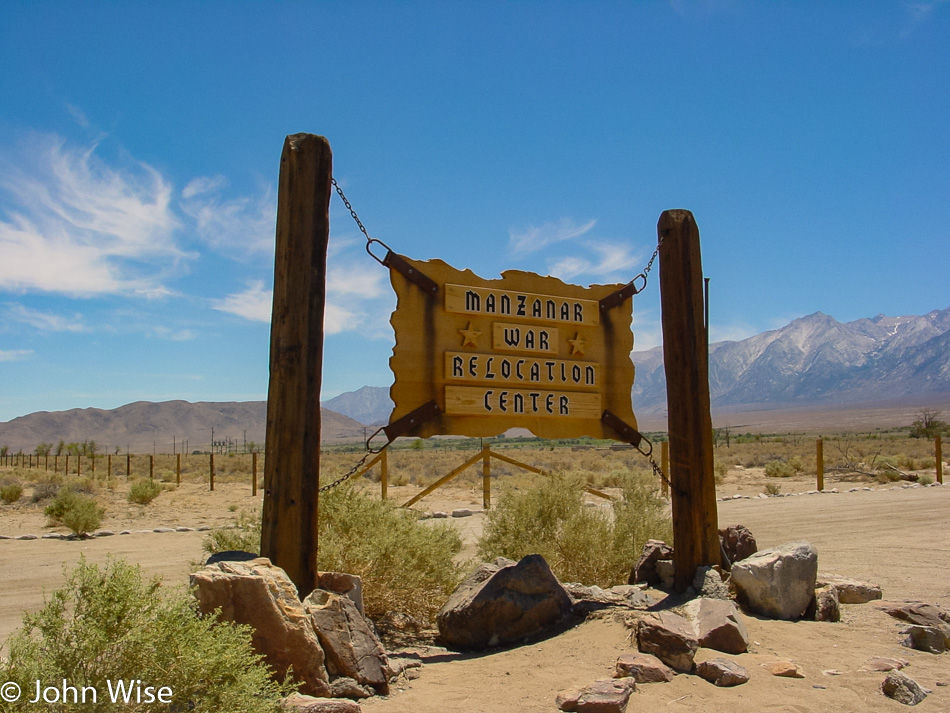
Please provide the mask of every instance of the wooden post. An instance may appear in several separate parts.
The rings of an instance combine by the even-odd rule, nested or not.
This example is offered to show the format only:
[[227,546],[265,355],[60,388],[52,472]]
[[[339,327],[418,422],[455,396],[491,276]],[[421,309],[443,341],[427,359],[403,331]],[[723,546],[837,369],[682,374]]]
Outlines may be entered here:
[[823,451],[823,440],[820,436],[816,442],[816,473],[817,481],[816,485],[818,491],[822,491],[824,487],[824,474]]
[[388,448],[383,448],[380,454],[381,458],[380,460],[381,478],[380,482],[381,484],[381,499],[386,500],[388,496]]
[[321,430],[320,394],[321,390],[326,282],[326,255],[329,236],[329,208],[332,174],[332,153],[326,138],[309,134],[286,136],[282,154],[279,182],[267,414],[261,554],[286,571],[303,599],[314,589],[317,573],[319,475]]
[[112,463],[112,455],[108,453],[107,458],[107,479],[111,479]]
[[661,469],[666,478],[661,480],[661,493],[663,497],[668,499],[670,497],[669,490],[669,485],[667,481],[669,477],[669,441],[661,441]]
[[482,473],[483,495],[483,508],[486,510],[490,509],[491,505],[491,452],[489,444],[484,444],[482,450]]
[[126,461],[126,478],[131,477],[131,454],[127,452]]
[[252,497],[257,496],[258,480],[258,455],[256,451],[252,453]]
[[54,473],[58,473],[58,460],[59,456],[57,455],[55,456],[54,457]]
[[212,452],[209,458],[209,475],[210,491],[214,491],[215,470],[214,457],[214,453]]
[[150,454],[149,457],[149,479],[153,481],[154,473],[154,455]]
[[703,278],[698,228],[691,212],[684,210],[670,210],[662,213],[658,222],[660,289],[663,336],[663,349],[667,387],[670,452],[669,478],[671,482],[674,547],[675,589],[682,592],[690,585],[699,566],[720,563],[717,507],[713,466],[712,428],[706,353],[706,331],[704,323]]
[[77,455],[77,459],[76,474],[77,476],[81,476],[82,455]]
[[942,447],[941,436],[938,432],[935,436],[935,454],[936,476],[937,482],[943,484],[943,466]]
[[181,453],[176,453],[176,486],[180,486],[181,482]]
[[68,476],[69,474],[69,457],[68,453],[65,457],[64,475]]

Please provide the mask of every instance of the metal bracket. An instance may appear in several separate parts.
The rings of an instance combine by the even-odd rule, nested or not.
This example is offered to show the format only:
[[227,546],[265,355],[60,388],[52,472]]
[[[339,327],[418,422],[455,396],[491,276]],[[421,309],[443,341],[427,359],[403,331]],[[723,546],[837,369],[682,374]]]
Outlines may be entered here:
[[[421,423],[436,417],[442,412],[436,400],[431,400],[393,422],[378,429],[366,441],[366,449],[373,453],[377,453],[399,437],[405,435]],[[378,449],[371,448],[370,443],[381,431],[386,433],[387,443]]]
[[640,446],[643,441],[650,443],[641,433],[614,414],[609,410],[604,410],[601,419],[606,425],[621,435],[624,441],[630,443],[642,453],[647,456],[652,455],[652,444],[650,444],[650,451],[644,452]]
[[427,276],[416,269],[402,256],[390,250],[383,259],[382,264],[390,269],[394,269],[403,275],[404,277],[418,286],[427,294],[434,295],[438,293],[438,284]]
[[[645,274],[641,273],[635,277],[632,281],[623,287],[601,299],[599,302],[601,312],[604,312],[621,304],[626,300],[642,291],[646,287],[647,279]],[[638,279],[642,279],[642,285],[638,288],[636,283]]]

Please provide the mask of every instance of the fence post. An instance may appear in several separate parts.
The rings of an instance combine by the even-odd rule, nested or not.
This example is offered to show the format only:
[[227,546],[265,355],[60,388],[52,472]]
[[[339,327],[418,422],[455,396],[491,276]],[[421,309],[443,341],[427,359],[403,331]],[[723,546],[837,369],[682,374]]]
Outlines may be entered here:
[[91,473],[93,477],[95,477],[96,469],[95,465],[96,459],[95,453],[94,453],[90,456],[91,460]]
[[211,453],[210,456],[209,467],[210,465],[210,491],[214,491],[215,468],[214,463],[214,453]]
[[180,486],[181,482],[181,453],[176,453],[176,486]]
[[937,482],[943,484],[943,465],[941,436],[938,432],[935,437],[935,454],[936,476]]
[[256,496],[257,492],[258,480],[258,456],[257,452],[252,452],[252,497]]
[[483,509],[488,510],[491,506],[491,452],[489,444],[484,444],[482,450],[482,470],[483,492]]
[[149,479],[153,481],[154,473],[154,455],[149,453]]
[[381,452],[380,466],[381,472],[381,499],[385,501],[388,496],[388,448],[384,447]]
[[127,461],[126,466],[126,474],[127,478],[131,477],[131,454],[127,452],[126,461]]
[[824,474],[823,451],[823,440],[820,436],[816,442],[816,466],[817,490],[822,491],[824,487]]
[[661,441],[661,469],[664,476],[661,480],[661,493],[663,497],[669,499],[669,485],[668,481],[669,475],[669,441]]
[[69,457],[68,453],[65,457],[64,475],[68,476],[69,474]]
[[111,479],[112,463],[112,455],[108,453],[107,458],[107,479]]

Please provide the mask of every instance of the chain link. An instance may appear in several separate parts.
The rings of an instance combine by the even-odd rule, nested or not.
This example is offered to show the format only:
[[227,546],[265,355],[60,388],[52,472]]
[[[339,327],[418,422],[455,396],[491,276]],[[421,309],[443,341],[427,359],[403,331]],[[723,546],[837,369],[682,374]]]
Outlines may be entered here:
[[359,229],[363,234],[366,237],[367,243],[373,242],[357,214],[346,197],[342,189],[337,182],[335,178],[331,178],[331,183],[342,200],[347,209],[356,223]]
[[372,453],[368,451],[356,464],[352,469],[332,482],[319,488],[317,492],[323,493],[340,485],[357,473]]

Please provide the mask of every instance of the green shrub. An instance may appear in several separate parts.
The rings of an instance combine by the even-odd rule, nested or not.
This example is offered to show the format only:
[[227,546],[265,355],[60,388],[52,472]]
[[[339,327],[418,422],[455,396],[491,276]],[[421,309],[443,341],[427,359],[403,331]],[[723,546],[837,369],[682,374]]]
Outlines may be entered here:
[[53,498],[57,495],[61,486],[61,478],[51,478],[36,482],[33,486],[32,494],[30,498],[31,502],[36,503]]
[[931,485],[934,481],[934,476],[927,474],[921,474],[917,482],[922,485]]
[[[252,652],[249,629],[198,615],[194,600],[185,590],[161,590],[159,581],[143,582],[139,568],[115,559],[101,568],[82,559],[75,569],[67,573],[65,587],[54,592],[39,612],[25,615],[23,627],[12,635],[6,646],[8,660],[0,662],[0,680],[18,682],[26,698],[38,679],[52,685],[64,679],[81,691],[87,685],[97,690],[97,702],[45,703],[41,701],[16,710],[46,713],[57,711],[121,713],[161,710],[252,713],[277,712],[280,697],[289,692],[290,686],[274,683],[259,656]],[[140,680],[142,686],[167,687],[172,691],[170,705],[111,702],[106,681],[123,681]]]
[[[412,512],[399,508],[388,502],[369,498],[349,485],[343,485],[320,495],[318,567],[322,570],[346,572],[362,577],[365,612],[370,618],[381,619],[391,612],[407,614],[421,623],[431,624],[435,614],[460,581],[461,571],[452,559],[461,550],[462,542],[457,530],[447,523],[420,522]],[[235,527],[216,529],[210,532],[203,545],[207,553],[230,550],[260,551],[261,515],[243,512],[237,518]]]
[[788,463],[780,460],[771,460],[765,463],[764,469],[766,477],[791,477],[796,474],[794,467]]
[[0,500],[8,504],[10,504],[18,501],[22,495],[23,491],[23,488],[21,484],[14,482],[0,484]]
[[97,504],[94,498],[76,492],[64,486],[60,490],[53,502],[45,508],[44,512],[53,523],[63,525],[71,530],[74,534],[81,535],[94,531],[100,526],[105,510]]
[[609,512],[585,506],[583,483],[577,478],[551,476],[529,490],[503,494],[497,507],[489,513],[484,532],[478,543],[479,557],[487,561],[501,555],[516,560],[530,554],[542,554],[560,580],[581,582],[588,585],[610,586],[626,582],[631,566],[639,554],[645,541],[652,538],[672,541],[672,526],[665,501],[642,479],[628,476],[623,483],[623,497],[613,501]]
[[781,486],[775,483],[766,483],[765,485],[764,492],[769,495],[778,495],[781,491]]
[[143,505],[148,504],[164,491],[164,487],[160,482],[143,478],[136,480],[130,485],[127,498],[131,502]]

